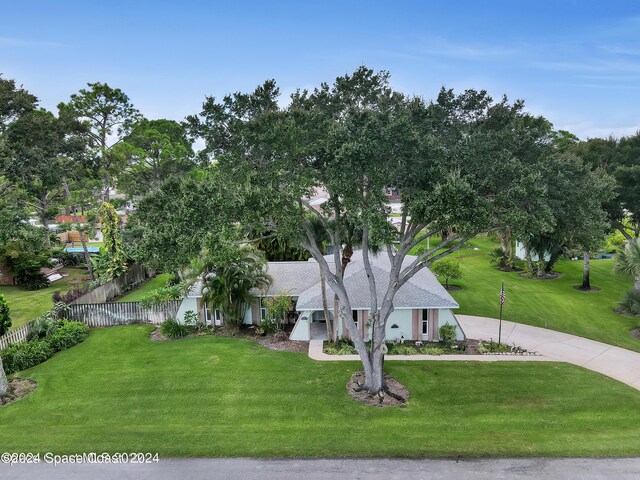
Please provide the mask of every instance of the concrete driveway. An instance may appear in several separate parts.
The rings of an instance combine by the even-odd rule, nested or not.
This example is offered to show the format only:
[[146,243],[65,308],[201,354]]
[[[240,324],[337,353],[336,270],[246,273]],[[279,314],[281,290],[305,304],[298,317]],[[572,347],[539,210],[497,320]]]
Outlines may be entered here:
[[[635,352],[573,335],[537,327],[505,321],[502,321],[502,342],[519,346],[538,355],[533,356],[525,355],[436,355],[395,355],[385,357],[385,361],[554,361],[571,363],[608,376],[640,390],[640,353]],[[467,338],[483,340],[498,339],[499,320],[486,317],[463,315],[455,315]],[[328,355],[323,353],[323,340],[310,340],[309,357],[319,361],[359,361],[358,355]]]
[[[608,376],[640,390],[640,353],[633,352],[625,349],[580,337],[556,331],[507,321],[502,321],[502,342],[510,344],[515,344],[529,350],[538,352],[546,358],[552,360],[571,363]],[[467,337],[477,339],[498,339],[499,320],[491,318],[463,315],[456,315],[458,320]]]

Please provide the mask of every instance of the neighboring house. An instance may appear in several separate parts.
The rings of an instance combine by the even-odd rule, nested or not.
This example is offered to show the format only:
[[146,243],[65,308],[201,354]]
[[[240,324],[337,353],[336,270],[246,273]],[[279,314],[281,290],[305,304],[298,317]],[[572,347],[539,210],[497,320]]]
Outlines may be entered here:
[[[388,340],[439,341],[439,327],[448,323],[456,326],[458,339],[464,339],[464,334],[451,310],[460,307],[429,270],[425,267],[400,288],[394,299],[394,310],[387,321],[386,336]],[[294,298],[297,317],[290,338],[294,340],[308,340],[316,338],[327,338],[318,263],[312,259],[308,261],[268,262],[268,273],[274,281],[266,292],[254,291],[256,299],[245,314],[244,324],[258,324],[265,316],[266,312],[262,303],[264,298],[276,296],[283,293]],[[370,303],[369,286],[360,251],[356,252],[345,271],[345,284],[351,302],[353,318],[364,337],[370,337],[372,327],[367,324]],[[198,313],[200,320],[208,324],[222,325],[224,321],[217,310],[202,303],[201,284],[196,283],[182,302],[177,317],[180,322],[186,311],[190,310]],[[387,255],[372,257],[371,261],[378,290],[378,301],[381,302],[389,280],[390,263]],[[348,337],[346,326],[339,321],[337,327],[338,336]],[[329,310],[333,311],[333,291],[326,285]],[[405,262],[409,264],[417,257],[407,256]],[[332,266],[333,259],[328,257]]]
[[[523,243],[519,241],[516,241],[515,254],[516,257],[524,261],[526,256],[525,252],[525,248]],[[531,260],[534,262],[539,262],[539,257],[535,251],[531,251],[530,254]],[[545,262],[550,260],[550,254],[545,251],[544,258]]]

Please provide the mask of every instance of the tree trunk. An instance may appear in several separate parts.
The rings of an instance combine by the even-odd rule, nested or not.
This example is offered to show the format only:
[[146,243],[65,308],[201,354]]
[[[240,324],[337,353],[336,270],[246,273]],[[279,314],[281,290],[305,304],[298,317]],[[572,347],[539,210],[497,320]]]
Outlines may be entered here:
[[441,241],[444,242],[448,239],[448,230],[444,229],[443,229],[441,233]]
[[639,276],[635,278],[633,290],[636,294],[640,295],[640,276]]
[[104,198],[104,202],[109,202],[110,200],[109,187],[110,187],[109,174],[105,172],[103,175],[103,180]]
[[530,274],[533,274],[533,263],[531,257],[531,253],[530,248],[528,243],[524,243],[525,256],[525,260],[527,265],[527,269]]
[[51,239],[49,225],[48,218],[46,218],[46,214],[43,214],[41,220],[42,223],[45,230],[45,238],[46,244],[49,249],[51,248]]
[[320,268],[321,291],[322,297],[323,310],[325,318],[327,334],[327,338],[330,340],[334,340],[334,334],[332,324],[335,323],[331,321],[330,316],[328,305],[326,289],[326,281],[324,273]]
[[[90,280],[94,281],[95,277],[91,260],[83,233],[79,230],[79,234],[83,250],[85,261],[86,262]],[[63,177],[62,181],[66,196],[69,202],[71,200],[71,196],[69,187],[65,177]],[[75,206],[72,209],[73,213],[74,221],[79,227],[80,225],[79,220]]]
[[0,356],[0,398],[4,396],[8,393],[8,387],[9,387],[7,378],[5,372],[3,368],[2,358]]
[[591,290],[590,279],[590,259],[588,251],[583,251],[583,277],[582,284],[580,288],[582,290]]
[[550,254],[550,258],[548,262],[546,262],[545,271],[545,273],[552,273],[555,265],[559,259],[561,255],[562,251],[558,251]]

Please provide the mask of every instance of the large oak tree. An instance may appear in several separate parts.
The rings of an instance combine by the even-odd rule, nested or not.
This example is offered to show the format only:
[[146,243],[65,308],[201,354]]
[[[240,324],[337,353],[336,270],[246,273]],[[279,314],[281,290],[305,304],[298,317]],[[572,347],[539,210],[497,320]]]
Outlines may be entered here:
[[[364,388],[374,395],[384,391],[385,324],[394,308],[395,293],[418,271],[459,248],[478,232],[536,221],[546,214],[543,203],[538,208],[535,193],[542,183],[535,164],[546,155],[551,133],[548,122],[524,113],[522,102],[494,101],[486,92],[470,90],[459,94],[443,89],[434,103],[405,95],[390,88],[388,74],[361,67],[352,74],[337,78],[333,85],[323,84],[312,91],[297,91],[286,108],[279,107],[279,90],[271,80],[250,93],[228,95],[220,101],[208,97],[200,115],[187,118],[192,132],[205,140],[207,151],[218,164],[221,173],[240,195],[229,207],[234,209],[240,223],[256,225],[295,240],[318,261],[328,284],[340,300],[340,315],[349,332],[362,361],[366,378]],[[362,226],[361,256],[369,278],[371,342],[369,347],[352,320],[350,299],[343,280],[342,251],[345,245],[342,235],[346,223]],[[371,246],[383,245],[391,265],[389,281],[379,289],[370,264]],[[398,189],[403,201],[402,221],[399,230],[389,226],[384,188],[391,185]],[[323,223],[335,248],[333,256],[326,259],[314,237],[309,212]],[[407,255],[415,245],[445,229],[452,232],[444,242],[414,258]],[[329,198],[320,210],[310,209],[307,200],[319,186],[327,190]]]

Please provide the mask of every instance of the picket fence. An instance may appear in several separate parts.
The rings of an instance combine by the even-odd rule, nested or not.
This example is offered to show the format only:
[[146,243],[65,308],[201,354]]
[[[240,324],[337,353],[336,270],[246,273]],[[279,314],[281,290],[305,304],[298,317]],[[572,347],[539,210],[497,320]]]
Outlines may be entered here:
[[139,302],[129,302],[94,304],[71,304],[67,317],[72,320],[81,321],[92,327],[103,327],[135,323],[143,323],[160,324],[169,319],[175,319],[181,302],[180,300],[166,302],[153,306],[148,309],[143,308]]
[[[141,306],[139,302],[129,302],[94,304],[75,304],[69,305],[69,309],[59,316],[86,323],[89,327],[104,327],[138,323],[160,324],[165,321],[176,317],[181,300],[164,302],[146,309]],[[33,324],[39,320],[36,319],[0,337],[0,351],[12,344],[26,342]]]
[[10,331],[3,336],[0,336],[0,350],[5,348],[12,344],[19,343],[26,341],[32,325],[36,320],[33,320],[22,326]]

